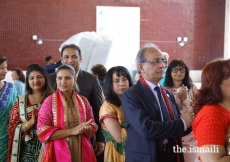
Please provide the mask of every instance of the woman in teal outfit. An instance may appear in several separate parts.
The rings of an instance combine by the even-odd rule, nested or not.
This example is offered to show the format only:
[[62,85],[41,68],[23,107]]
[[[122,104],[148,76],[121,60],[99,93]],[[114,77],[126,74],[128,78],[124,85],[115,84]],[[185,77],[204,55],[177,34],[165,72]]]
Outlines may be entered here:
[[7,131],[9,123],[10,113],[11,109],[13,106],[17,98],[17,92],[13,85],[13,84],[10,83],[2,80],[6,79],[5,78],[7,71],[7,61],[5,56],[1,55],[0,56],[0,160],[1,162],[5,162],[7,161],[8,145],[8,135]]

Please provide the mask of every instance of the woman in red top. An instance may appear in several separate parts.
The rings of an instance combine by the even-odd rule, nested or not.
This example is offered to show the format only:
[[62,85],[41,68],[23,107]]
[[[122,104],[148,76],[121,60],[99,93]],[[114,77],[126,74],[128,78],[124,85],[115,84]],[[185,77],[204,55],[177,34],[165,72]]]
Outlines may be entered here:
[[193,132],[198,144],[198,148],[191,148],[191,151],[195,151],[199,153],[199,159],[203,162],[225,162],[230,161],[230,152],[228,149],[228,131],[230,133],[229,129],[230,123],[230,59],[226,60],[216,60],[208,63],[204,68],[202,72],[201,81],[201,87],[195,95],[195,99],[193,100],[193,104],[196,115],[196,117],[193,123]]

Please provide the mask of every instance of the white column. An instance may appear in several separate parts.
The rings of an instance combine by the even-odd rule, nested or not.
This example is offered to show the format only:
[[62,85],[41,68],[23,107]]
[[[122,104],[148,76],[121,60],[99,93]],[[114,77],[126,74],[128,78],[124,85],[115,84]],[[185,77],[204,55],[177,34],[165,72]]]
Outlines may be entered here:
[[225,32],[224,37],[224,58],[226,59],[230,58],[230,0],[226,0],[225,13],[225,30],[224,34]]

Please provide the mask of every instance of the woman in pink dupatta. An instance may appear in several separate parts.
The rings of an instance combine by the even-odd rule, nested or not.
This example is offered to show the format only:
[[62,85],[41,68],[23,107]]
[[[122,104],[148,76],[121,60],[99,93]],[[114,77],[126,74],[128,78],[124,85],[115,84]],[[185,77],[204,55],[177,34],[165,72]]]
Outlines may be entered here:
[[97,125],[95,124],[92,109],[88,102],[86,98],[77,94],[78,90],[76,85],[75,70],[71,66],[67,65],[63,65],[58,68],[56,82],[57,80],[57,91],[45,100],[41,107],[38,115],[37,132],[39,140],[45,145],[42,155],[42,161],[47,162],[47,161],[52,162],[72,162],[95,162],[96,158],[92,146],[90,142],[90,138],[94,135],[97,129]]

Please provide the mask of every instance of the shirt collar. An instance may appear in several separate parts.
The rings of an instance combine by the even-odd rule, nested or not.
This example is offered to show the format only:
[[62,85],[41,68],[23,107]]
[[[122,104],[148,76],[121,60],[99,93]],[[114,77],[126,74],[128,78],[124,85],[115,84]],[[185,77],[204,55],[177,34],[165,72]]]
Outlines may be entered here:
[[151,82],[150,82],[146,80],[145,79],[146,82],[153,91],[156,86],[160,86],[159,82],[157,85],[156,85]]
[[78,76],[80,69],[79,69],[75,76],[76,76],[77,79],[78,77]]

